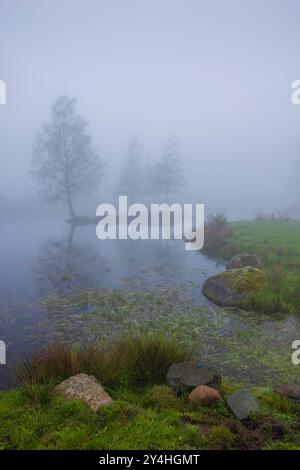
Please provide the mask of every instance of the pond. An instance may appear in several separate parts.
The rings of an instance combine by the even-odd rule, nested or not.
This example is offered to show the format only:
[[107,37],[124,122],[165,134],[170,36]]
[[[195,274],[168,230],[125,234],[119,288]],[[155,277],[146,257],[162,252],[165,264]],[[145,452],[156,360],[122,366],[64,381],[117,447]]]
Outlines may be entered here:
[[294,366],[291,361],[291,342],[300,338],[300,315],[265,315],[246,312],[236,309],[223,309],[212,304],[201,293],[202,284],[206,278],[225,269],[224,263],[209,259],[199,252],[185,250],[183,240],[140,240],[136,241],[118,240],[98,241],[94,225],[80,226],[73,229],[64,222],[52,220],[47,222],[10,224],[0,227],[1,254],[0,259],[0,339],[7,344],[7,365],[0,365],[0,389],[5,390],[15,385],[14,376],[15,364],[33,351],[55,341],[64,341],[84,343],[107,339],[130,332],[151,332],[163,334],[176,334],[179,340],[189,344],[201,361],[218,368],[225,379],[250,385],[270,385],[292,380],[299,380],[300,366]]
[[[7,366],[0,365],[0,388],[5,388],[10,384],[13,365],[25,355],[55,338],[57,323],[49,313],[49,309],[43,307],[41,300],[54,294],[67,296],[75,290],[88,288],[121,289],[137,291],[159,288],[177,288],[181,293],[192,298],[201,305],[209,304],[201,292],[202,283],[207,277],[224,269],[223,265],[208,259],[197,252],[185,251],[183,241],[149,240],[109,240],[101,241],[97,239],[94,225],[80,226],[72,229],[68,224],[51,220],[50,222],[3,225],[0,229],[1,258],[0,258],[0,338],[7,344]],[[86,311],[84,306],[72,307],[70,314],[79,313],[75,310]]]

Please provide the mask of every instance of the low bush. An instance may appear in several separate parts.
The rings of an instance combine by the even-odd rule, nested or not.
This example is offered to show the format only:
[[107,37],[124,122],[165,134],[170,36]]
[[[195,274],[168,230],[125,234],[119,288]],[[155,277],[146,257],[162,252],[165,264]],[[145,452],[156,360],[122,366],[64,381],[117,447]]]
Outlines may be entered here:
[[[208,253],[213,253],[217,256],[224,251],[226,245],[227,247],[227,239],[232,235],[232,231],[230,227],[225,213],[221,211],[216,213],[209,216],[204,228],[204,251]],[[235,254],[233,250],[232,254]]]

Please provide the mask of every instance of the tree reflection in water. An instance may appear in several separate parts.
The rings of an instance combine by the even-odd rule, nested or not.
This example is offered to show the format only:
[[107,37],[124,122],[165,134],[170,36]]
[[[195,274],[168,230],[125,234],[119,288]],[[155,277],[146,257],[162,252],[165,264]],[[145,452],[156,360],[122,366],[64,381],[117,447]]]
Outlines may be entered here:
[[52,238],[44,239],[40,246],[40,255],[37,260],[35,270],[38,288],[40,297],[50,293],[60,295],[68,294],[76,288],[84,289],[98,287],[100,281],[101,273],[105,273],[105,258],[100,255],[92,246],[75,243],[75,234],[78,229],[76,225],[71,225],[67,237],[63,239]]

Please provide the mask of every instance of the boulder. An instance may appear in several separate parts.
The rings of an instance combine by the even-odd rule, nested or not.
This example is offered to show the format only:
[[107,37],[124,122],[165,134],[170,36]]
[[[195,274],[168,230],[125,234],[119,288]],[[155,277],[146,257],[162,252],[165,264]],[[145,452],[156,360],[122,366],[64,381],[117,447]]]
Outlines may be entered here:
[[266,286],[266,280],[263,274],[259,269],[251,267],[244,267],[246,268],[233,269],[220,273],[209,278],[204,282],[202,290],[203,293],[208,299],[221,306],[230,306],[237,307],[242,306],[243,302],[247,299],[248,295],[261,289]]
[[242,420],[249,418],[251,412],[255,412],[259,410],[260,406],[258,400],[247,391],[241,390],[243,391],[238,391],[229,396],[227,400],[227,404],[237,419]]
[[85,374],[78,374],[73,376],[59,384],[55,389],[57,393],[67,400],[74,400],[79,399],[84,401],[93,411],[97,411],[99,407],[112,403],[112,398],[110,397],[94,376],[89,376]]
[[221,378],[219,374],[214,370],[208,367],[200,366],[193,362],[188,361],[186,362],[175,363],[170,366],[167,375],[167,381],[169,385],[172,389],[178,393],[192,390],[200,385],[207,385],[216,389],[220,388],[221,382]]
[[199,386],[192,390],[192,391],[189,395],[188,399],[190,403],[194,404],[198,404],[202,405],[209,406],[217,402],[222,399],[221,398],[220,393],[215,389],[211,387],[204,385],[199,385]]
[[227,269],[237,269],[249,266],[256,268],[260,268],[262,264],[261,260],[257,255],[253,254],[253,255],[245,253],[241,253],[234,256],[227,265]]
[[285,398],[292,399],[290,400],[296,401],[300,401],[300,384],[286,384],[279,387],[275,390],[276,393]]

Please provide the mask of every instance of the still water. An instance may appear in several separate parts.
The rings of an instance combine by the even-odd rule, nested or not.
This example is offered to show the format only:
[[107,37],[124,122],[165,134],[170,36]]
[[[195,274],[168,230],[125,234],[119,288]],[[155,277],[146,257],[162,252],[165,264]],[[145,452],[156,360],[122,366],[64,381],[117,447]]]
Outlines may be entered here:
[[41,306],[41,300],[51,294],[66,295],[77,288],[85,289],[90,288],[126,289],[134,291],[164,287],[177,288],[179,293],[199,305],[210,305],[201,292],[201,286],[207,277],[225,269],[222,263],[210,260],[197,252],[185,251],[183,241],[142,240],[134,241],[100,241],[96,238],[95,225],[79,226],[72,230],[68,224],[51,220],[51,222],[41,222],[5,225],[0,227],[0,338],[7,344],[7,366],[0,365],[0,389],[5,389],[13,384],[12,380],[14,364],[31,351],[44,345],[55,337],[56,324],[49,316],[49,312]]

